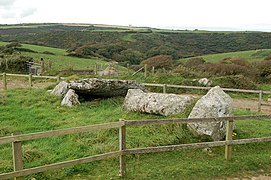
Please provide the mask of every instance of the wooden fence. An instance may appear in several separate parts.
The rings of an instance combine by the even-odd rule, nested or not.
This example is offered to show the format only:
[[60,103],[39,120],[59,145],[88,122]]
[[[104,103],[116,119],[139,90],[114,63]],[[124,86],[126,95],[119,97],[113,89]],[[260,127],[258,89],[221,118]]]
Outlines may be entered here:
[[[263,99],[263,94],[271,94],[271,91],[255,90],[236,89],[229,88],[222,88],[223,91],[233,92],[250,93],[254,93],[259,94],[258,103],[258,112],[261,112],[261,106],[264,105],[270,106],[270,105],[262,103]],[[167,92],[167,88],[176,88],[189,89],[204,90],[208,90],[212,88],[213,87],[209,87],[191,86],[176,85],[168,84],[159,84],[145,83],[141,83],[146,86],[157,87],[162,87],[163,89],[163,93],[165,93]]]
[[1,74],[0,75],[2,75],[3,79],[3,89],[6,90],[7,90],[7,76],[18,77],[25,77],[29,79],[29,87],[32,87],[33,85],[33,78],[37,78],[52,79],[56,79],[57,82],[60,82],[61,79],[65,79],[63,77],[57,76],[40,76],[29,74],[30,75],[20,74],[10,74],[5,73]]
[[[246,139],[232,140],[233,126],[233,121],[242,120],[252,120],[269,119],[271,118],[271,114],[268,115],[244,116],[211,118],[198,118],[166,119],[140,120],[121,120],[116,122],[94,125],[72,128],[25,134],[15,133],[10,136],[2,137],[0,139],[0,145],[3,144],[12,143],[13,159],[14,171],[12,172],[0,174],[0,179],[7,179],[12,178],[21,179],[25,176],[37,173],[66,167],[115,157],[119,157],[119,176],[125,176],[126,168],[126,155],[135,154],[141,154],[157,152],[174,151],[184,149],[190,149],[225,146],[225,159],[230,160],[232,156],[232,145],[253,143],[260,142],[271,142],[271,137],[255,138]],[[56,136],[61,136],[92,131],[95,130],[110,129],[113,128],[119,128],[119,151],[110,152],[93,156],[85,157],[78,159],[55,163],[37,167],[25,169],[23,167],[23,159],[22,142],[32,140]],[[224,141],[207,142],[187,144],[183,144],[163,146],[154,147],[138,148],[126,149],[126,127],[149,125],[157,125],[172,124],[194,122],[200,122],[209,122],[213,121],[218,122],[223,121],[227,121],[226,136],[226,140]]]

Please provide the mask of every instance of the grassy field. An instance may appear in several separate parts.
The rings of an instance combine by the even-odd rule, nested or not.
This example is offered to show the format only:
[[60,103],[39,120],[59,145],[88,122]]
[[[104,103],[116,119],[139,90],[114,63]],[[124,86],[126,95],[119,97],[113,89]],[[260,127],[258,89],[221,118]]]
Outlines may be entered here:
[[[35,132],[109,122],[117,122],[120,118],[127,119],[159,119],[163,116],[127,112],[122,109],[123,98],[119,97],[107,99],[101,99],[90,102],[82,102],[80,106],[72,108],[60,107],[61,99],[53,96],[46,92],[46,89],[18,89],[6,92],[0,91],[0,115],[1,119],[0,124],[0,136],[6,136],[16,131],[27,133]],[[173,152],[161,153],[155,153],[143,155],[132,155],[128,156],[127,168],[127,179],[198,179],[199,177],[203,179],[209,179],[231,177],[243,177],[249,174],[265,174],[270,173],[271,161],[270,143],[258,143],[260,144],[240,145],[233,147],[233,159],[227,163],[224,159],[224,147],[211,148],[211,151],[205,151],[201,149],[193,150],[185,150]],[[33,167],[98,154],[118,150],[118,129],[112,129],[59,137],[49,138],[25,142],[23,146],[25,168]],[[201,142],[207,140],[193,135],[184,125],[164,125],[162,126],[148,126],[129,128],[127,130],[127,147],[130,148]],[[118,159],[108,160],[90,163],[44,173],[40,173],[27,177],[29,178],[34,177],[39,179],[118,179]],[[270,136],[270,120],[263,120],[259,121],[244,121],[236,122],[236,131],[237,135],[234,139]],[[0,173],[12,171],[12,158],[10,145],[0,145]],[[191,109],[191,107],[184,113],[170,117],[187,117]],[[241,111],[236,110],[235,115],[251,114],[251,112]]]
[[[80,69],[87,70],[94,69],[95,64],[96,64],[100,67],[106,68],[109,64],[109,62],[103,60],[98,58],[82,58],[67,56],[68,53],[67,53],[65,49],[54,48],[50,47],[40,46],[28,44],[22,44],[22,48],[26,48],[35,51],[35,53],[29,52],[21,52],[22,55],[28,56],[33,58],[35,62],[40,63],[40,59],[43,58],[45,63],[45,67],[47,67],[50,61],[51,63],[52,61],[52,67],[51,69],[47,68],[46,73],[48,75],[58,75],[60,70],[67,70],[72,68],[72,69],[76,70]],[[118,70],[119,71],[126,71],[126,68],[119,66],[115,66]],[[8,44],[7,42],[0,42],[0,46]],[[44,53],[45,51],[53,53],[53,55]]]
[[[199,57],[205,58],[203,59],[207,62],[219,62],[223,60],[223,59],[228,57],[235,58],[241,58],[246,60],[249,62],[253,62],[262,60],[269,54],[270,56],[271,52],[271,49],[266,49],[262,50],[258,50],[242,51],[236,52],[224,53],[212,54],[200,56]],[[190,58],[186,58],[184,59],[180,59],[180,61],[184,61]]]

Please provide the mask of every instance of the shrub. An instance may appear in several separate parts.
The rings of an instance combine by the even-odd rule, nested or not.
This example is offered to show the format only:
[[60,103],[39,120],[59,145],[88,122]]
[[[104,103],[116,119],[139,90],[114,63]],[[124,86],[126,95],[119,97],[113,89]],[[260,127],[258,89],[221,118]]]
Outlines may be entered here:
[[213,84],[214,86],[219,85],[221,87],[229,88],[246,89],[257,89],[257,87],[255,83],[253,81],[246,77],[242,75],[237,75],[233,76],[228,76],[218,77],[212,78]]
[[191,58],[186,61],[184,65],[189,68],[191,68],[196,67],[205,63],[205,60],[201,57],[193,57],[195,58]]
[[147,59],[141,62],[140,65],[142,66],[146,64],[149,66],[147,67],[154,67],[155,69],[159,69],[163,68],[167,69],[171,69],[175,63],[175,62],[172,58],[171,56],[167,55],[157,55],[159,56],[155,56]]
[[222,61],[222,63],[227,64],[233,64],[242,66],[246,66],[247,67],[251,65],[245,60],[241,58],[233,58],[229,57],[231,58],[224,58]]
[[7,56],[3,56],[3,58],[0,57],[0,71],[5,72],[24,72],[26,67],[26,62],[30,60],[33,60],[33,58],[26,56],[9,56],[5,55]]
[[[257,75],[258,73],[256,69],[251,66],[252,65],[247,64],[241,60],[237,60],[232,62],[237,63],[235,64],[226,64],[222,62],[223,63],[206,63],[198,66],[197,69],[198,70],[204,72],[206,72],[213,76],[221,76],[238,75],[242,75],[250,78],[253,80],[257,80]],[[241,65],[237,64],[239,63],[243,65]]]
[[266,61],[261,61],[255,64],[256,67],[258,71],[260,78],[261,81],[266,82],[270,80],[268,80],[271,75],[271,61],[269,60],[264,60]]

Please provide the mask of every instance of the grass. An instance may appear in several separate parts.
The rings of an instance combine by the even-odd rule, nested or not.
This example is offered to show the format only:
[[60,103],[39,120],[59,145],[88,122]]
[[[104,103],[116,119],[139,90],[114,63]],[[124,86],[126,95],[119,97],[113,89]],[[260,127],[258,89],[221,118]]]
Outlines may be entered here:
[[[61,99],[53,96],[46,92],[46,89],[18,89],[5,92],[1,90],[0,107],[0,136],[6,136],[15,131],[19,131],[23,133],[28,133],[56,129],[111,122],[115,122],[119,119],[155,119],[164,118],[161,116],[127,112],[122,109],[123,97],[118,97],[107,99],[102,99],[89,102],[82,102],[80,106],[72,108],[68,108],[60,106]],[[271,160],[270,143],[258,143],[260,144],[239,145],[233,147],[233,157],[232,161],[226,162],[224,159],[224,147],[213,148],[209,151],[205,151],[201,149],[176,151],[177,152],[154,153],[142,155],[129,155],[127,163],[127,179],[199,179],[208,179],[232,177],[244,177],[246,173],[256,173],[259,171],[266,173],[270,172]],[[118,150],[118,129],[110,129],[60,137],[56,137],[24,142],[23,147],[25,168],[33,167],[103,153]],[[199,142],[204,141],[202,138],[195,136],[183,125],[164,125],[162,126],[155,126],[131,127],[127,128],[127,147],[130,148]],[[106,160],[70,167],[64,169],[40,173],[27,177],[29,178],[34,177],[39,179],[118,179],[118,159],[110,159]],[[235,139],[255,137],[263,137],[270,136],[270,120],[259,120],[257,121],[240,121],[236,122],[236,134]],[[0,145],[0,173],[12,171],[12,158],[10,145]],[[183,113],[172,117],[187,117],[191,109],[190,107]],[[246,111],[235,111],[235,115],[243,115],[251,113]]]
[[[253,62],[263,60],[265,56],[259,56],[256,54],[262,54],[258,52],[266,52],[267,54],[271,54],[271,50],[270,49],[266,49],[264,50],[256,50],[242,51],[234,52],[224,53],[212,54],[200,56],[201,57],[207,62],[219,62],[223,60],[223,59],[228,57],[237,58],[241,58],[247,60],[249,62]],[[184,61],[190,58],[183,58],[185,59],[180,59],[180,61]]]
[[[78,69],[82,70],[93,70],[96,63],[99,67],[101,67],[106,68],[109,64],[109,62],[103,60],[98,58],[81,58],[69,56],[67,56],[68,53],[63,49],[41,46],[26,44],[22,44],[22,48],[25,48],[30,49],[36,52],[37,53],[27,52],[21,52],[22,55],[28,56],[33,58],[35,62],[40,63],[40,59],[43,58],[45,63],[46,72],[46,75],[55,75],[59,74],[61,70],[67,70],[71,69],[78,70]],[[119,72],[127,71],[126,68],[117,65],[116,68]],[[2,46],[8,44],[7,42],[0,42],[0,46]],[[54,55],[48,54],[44,54],[45,50],[46,51],[50,52],[55,54]],[[50,70],[48,67],[49,62],[52,62],[52,67]]]

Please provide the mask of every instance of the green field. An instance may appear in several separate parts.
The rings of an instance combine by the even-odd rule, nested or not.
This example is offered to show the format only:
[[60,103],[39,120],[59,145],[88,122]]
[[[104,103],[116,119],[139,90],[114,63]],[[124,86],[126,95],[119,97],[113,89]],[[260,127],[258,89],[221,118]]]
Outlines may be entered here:
[[[49,62],[52,62],[52,68],[50,69],[47,68],[46,74],[49,75],[56,75],[58,74],[60,70],[67,70],[71,68],[75,70],[81,69],[86,70],[94,69],[95,64],[96,64],[100,67],[106,68],[109,64],[109,62],[102,60],[104,59],[94,58],[81,58],[69,56],[66,55],[68,54],[65,49],[55,48],[50,47],[33,45],[29,44],[22,44],[22,48],[30,49],[31,50],[35,51],[35,53],[29,52],[21,52],[22,55],[28,56],[33,58],[35,62],[40,63],[40,59],[43,58],[45,63],[45,66],[48,66]],[[114,66],[120,71],[126,71],[126,68],[119,66]],[[2,46],[8,44],[7,42],[0,42],[0,46]],[[48,54],[43,53],[45,52],[49,52],[54,53],[54,55]]]
[[[61,99],[53,96],[46,92],[46,89],[35,90],[27,89],[18,89],[5,92],[1,91],[0,110],[0,137],[6,136],[16,131],[27,133],[81,126],[95,124],[118,121],[120,118],[125,119],[159,119],[164,117],[157,115],[151,115],[127,112],[122,109],[123,98],[119,97],[88,102],[82,102],[79,107],[69,108],[60,106]],[[184,150],[172,152],[147,154],[143,155],[132,155],[128,156],[127,165],[127,179],[198,179],[199,177],[203,179],[210,179],[232,177],[244,177],[248,174],[266,174],[270,173],[271,159],[271,143],[257,143],[259,144],[239,145],[233,146],[233,159],[227,163],[224,159],[224,147],[211,148],[211,151],[205,151],[201,149],[193,150]],[[23,158],[26,168],[64,161],[103,153],[118,150],[118,129],[110,129],[60,137],[56,137],[30,141],[23,143]],[[170,125],[156,126],[133,127],[127,128],[127,148],[131,148],[157,146],[201,142],[207,140],[193,135],[185,126],[179,125]],[[39,173],[28,177],[29,180],[32,176],[38,179],[118,179],[118,159],[105,160],[43,173]],[[240,121],[236,122],[236,131],[237,135],[234,139],[261,137],[265,137],[270,136],[270,120],[260,120],[256,121]],[[12,171],[12,157],[10,145],[0,145],[0,173]],[[169,118],[183,117],[187,117],[191,108],[188,108],[185,113],[173,116]],[[236,110],[235,115],[251,114],[251,112],[241,111]]]
[[[246,60],[249,62],[253,62],[263,60],[265,56],[263,55],[266,54],[266,56],[271,54],[271,49],[264,49],[262,50],[258,50],[242,51],[236,52],[224,53],[212,54],[200,56],[199,57],[205,58],[203,59],[207,62],[219,62],[223,60],[225,58],[231,57],[232,58],[241,58]],[[185,59],[180,59],[180,61],[184,61],[190,58],[183,58]]]

